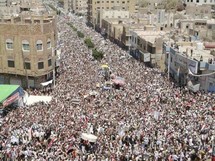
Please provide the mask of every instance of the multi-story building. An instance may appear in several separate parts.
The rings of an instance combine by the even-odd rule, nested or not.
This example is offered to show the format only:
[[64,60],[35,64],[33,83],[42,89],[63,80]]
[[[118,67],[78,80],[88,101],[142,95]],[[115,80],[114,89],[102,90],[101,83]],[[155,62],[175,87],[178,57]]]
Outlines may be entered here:
[[96,22],[99,28],[101,29],[102,24],[102,20],[105,19],[116,19],[116,18],[120,19],[129,18],[130,16],[129,11],[115,10],[107,10],[103,9],[105,10],[101,10],[97,12],[97,22]]
[[[207,91],[211,91],[215,89],[215,60],[214,51],[210,49],[211,50],[206,50],[206,44],[205,44],[201,42],[187,42],[184,41],[173,44],[168,44],[164,43],[163,47],[163,51],[165,55],[166,53],[165,62],[166,68],[175,82],[179,84],[181,86],[186,86],[191,90],[195,92],[202,90]],[[210,46],[215,48],[215,43],[213,46],[213,44]]]
[[194,18],[211,18],[212,16],[212,6],[210,5],[204,5],[206,4],[200,5],[194,4],[190,4],[186,6],[186,14],[189,15]]
[[184,20],[179,20],[179,24],[178,22],[180,33],[194,36],[197,38],[195,39],[206,39],[210,41],[214,41],[214,27],[215,21],[212,19],[182,19]]
[[214,5],[215,4],[215,0],[184,0],[185,3],[189,5],[190,4],[199,4],[200,5],[205,4]]
[[81,14],[86,15],[87,11],[87,1],[89,0],[64,0],[64,8],[66,11],[70,11],[72,12]]
[[0,83],[5,84],[17,84],[23,87],[33,87],[37,88],[40,87],[40,83],[44,82],[48,80],[52,77],[55,66],[55,49],[57,37],[56,22],[56,18],[55,13],[48,12],[45,7],[41,4],[37,3],[32,3],[31,5],[27,4],[21,4],[20,6],[16,6],[20,8],[20,13],[15,15],[4,15],[0,20]]
[[155,26],[147,25],[146,25],[144,29],[145,30],[136,30],[130,31],[131,36],[130,41],[131,46],[130,50],[130,54],[134,56],[137,59],[150,65],[152,65],[159,64],[160,58],[161,60],[162,50],[162,46],[164,38],[165,38],[166,32],[162,31],[155,31],[153,30],[157,28]]
[[88,23],[92,25],[96,25],[97,19],[96,17],[98,10],[106,9],[107,10],[111,9],[114,10],[126,10],[130,12],[130,13],[134,13],[137,12],[138,5],[136,4],[136,0],[88,0],[88,10],[87,15]]

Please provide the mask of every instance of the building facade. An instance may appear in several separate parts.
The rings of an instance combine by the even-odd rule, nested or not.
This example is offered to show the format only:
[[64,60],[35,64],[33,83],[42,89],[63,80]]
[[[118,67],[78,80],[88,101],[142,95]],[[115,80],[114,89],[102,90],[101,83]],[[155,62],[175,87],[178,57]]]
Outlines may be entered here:
[[185,0],[185,3],[188,4],[199,4],[200,5],[205,4],[214,5],[215,4],[215,0]]
[[136,4],[136,0],[88,0],[88,8],[87,17],[88,23],[92,25],[96,25],[97,23],[97,18],[96,16],[98,11],[101,10],[105,9],[108,10],[122,10],[129,11],[129,13],[133,13],[137,12],[138,5]]
[[86,15],[87,11],[87,4],[88,0],[64,0],[64,8],[66,11],[67,12],[69,11],[75,13]]
[[175,82],[180,86],[187,86],[191,91],[196,92],[200,90],[215,92],[215,58],[213,55],[212,51],[208,50],[204,50],[204,45],[201,43],[182,42],[176,44],[168,45],[164,43],[163,47],[163,51],[166,56],[165,58],[165,62],[166,70]]
[[42,15],[38,14],[33,15],[25,14],[20,13],[17,17],[11,16],[6,16],[0,19],[0,83],[7,84],[16,84],[20,85],[25,88],[30,87],[39,88],[41,83],[46,81],[52,78],[53,72],[55,68],[55,49],[57,37],[56,24],[56,17],[54,13],[47,13]]

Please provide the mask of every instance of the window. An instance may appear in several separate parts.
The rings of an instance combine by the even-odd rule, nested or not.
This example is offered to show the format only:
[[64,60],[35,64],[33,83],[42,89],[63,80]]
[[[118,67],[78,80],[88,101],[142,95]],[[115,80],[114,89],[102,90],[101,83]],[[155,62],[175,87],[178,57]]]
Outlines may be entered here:
[[6,42],[6,49],[8,50],[12,50],[13,48],[13,41],[11,39],[7,39]]
[[52,40],[48,39],[47,44],[47,48],[50,49],[51,47],[51,41]]
[[22,50],[25,51],[29,51],[30,50],[30,46],[28,41],[27,40],[23,40],[22,43]]
[[42,41],[40,40],[38,40],[36,44],[36,48],[38,52],[39,51],[43,50],[43,48]]
[[30,62],[25,62],[24,66],[25,64],[24,69],[26,69],[30,70],[31,69],[31,65]]
[[14,68],[15,67],[15,63],[14,60],[8,60],[8,67]]
[[43,69],[44,67],[44,62],[38,62],[38,69]]
[[52,58],[48,59],[48,65],[49,67],[52,66],[52,59],[50,59]]

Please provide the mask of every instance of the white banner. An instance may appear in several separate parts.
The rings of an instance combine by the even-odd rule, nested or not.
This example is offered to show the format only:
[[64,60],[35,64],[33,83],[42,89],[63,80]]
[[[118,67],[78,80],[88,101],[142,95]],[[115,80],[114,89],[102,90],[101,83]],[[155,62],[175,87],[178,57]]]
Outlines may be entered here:
[[188,63],[188,67],[192,73],[197,74],[198,72],[198,62],[194,60],[190,60],[189,58]]
[[151,55],[149,54],[151,53],[144,53],[144,62],[150,62]]

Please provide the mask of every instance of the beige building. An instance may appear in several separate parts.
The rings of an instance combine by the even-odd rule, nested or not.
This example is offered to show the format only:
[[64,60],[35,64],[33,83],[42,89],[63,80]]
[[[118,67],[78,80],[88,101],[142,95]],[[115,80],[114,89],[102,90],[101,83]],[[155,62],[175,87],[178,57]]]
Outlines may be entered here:
[[38,3],[32,5],[33,7],[20,4],[21,11],[30,9],[31,13],[26,11],[20,13],[15,16],[10,15],[4,16],[0,19],[0,79],[0,83],[9,84],[18,84],[25,88],[26,87],[40,87],[40,83],[48,80],[52,78],[53,73],[52,73],[55,68],[55,49],[57,36],[56,27],[56,18],[55,13],[49,13],[42,4],[36,4]]
[[129,18],[130,16],[130,15],[129,11],[117,10],[107,10],[103,9],[105,10],[99,10],[97,13],[97,21],[96,23],[99,27],[100,29],[102,25],[102,19],[115,19],[119,18],[117,19]]
[[129,41],[130,35],[129,31],[133,29],[145,28],[143,26],[149,22],[146,20],[140,19],[122,18],[106,18],[102,20],[102,24],[101,26],[102,30],[101,34],[106,34],[107,38],[116,43],[123,48],[127,50],[129,49]]
[[209,40],[214,41],[215,41],[215,20],[214,19],[212,20],[208,20],[207,23],[207,31],[206,36]]
[[85,15],[87,12],[87,6],[88,6],[87,4],[88,0],[64,0],[64,8],[66,11],[66,12],[70,11],[71,12],[77,13]]
[[180,33],[186,35],[190,36],[194,36],[196,40],[197,39],[203,39],[209,41],[214,41],[214,29],[215,21],[212,19],[182,19],[184,20],[179,20],[178,26],[179,24],[179,29]]
[[163,31],[155,31],[153,30],[157,27],[150,25],[146,25],[144,29],[135,29],[131,31],[130,32],[130,39],[129,41],[131,46],[130,49],[130,54],[134,57],[140,61],[147,63],[148,63],[151,65],[160,64],[161,58],[162,58],[163,46],[163,42],[167,33]]
[[192,17],[201,18],[211,18],[212,16],[212,12],[211,14],[212,8],[212,6],[210,5],[202,4],[204,5],[190,4],[186,6],[186,14],[192,16]]
[[130,12],[130,13],[134,13],[138,11],[138,5],[136,4],[136,0],[88,0],[88,11],[87,16],[88,22],[92,25],[96,25],[97,19],[97,12],[100,10],[106,9],[107,10],[126,10]]

